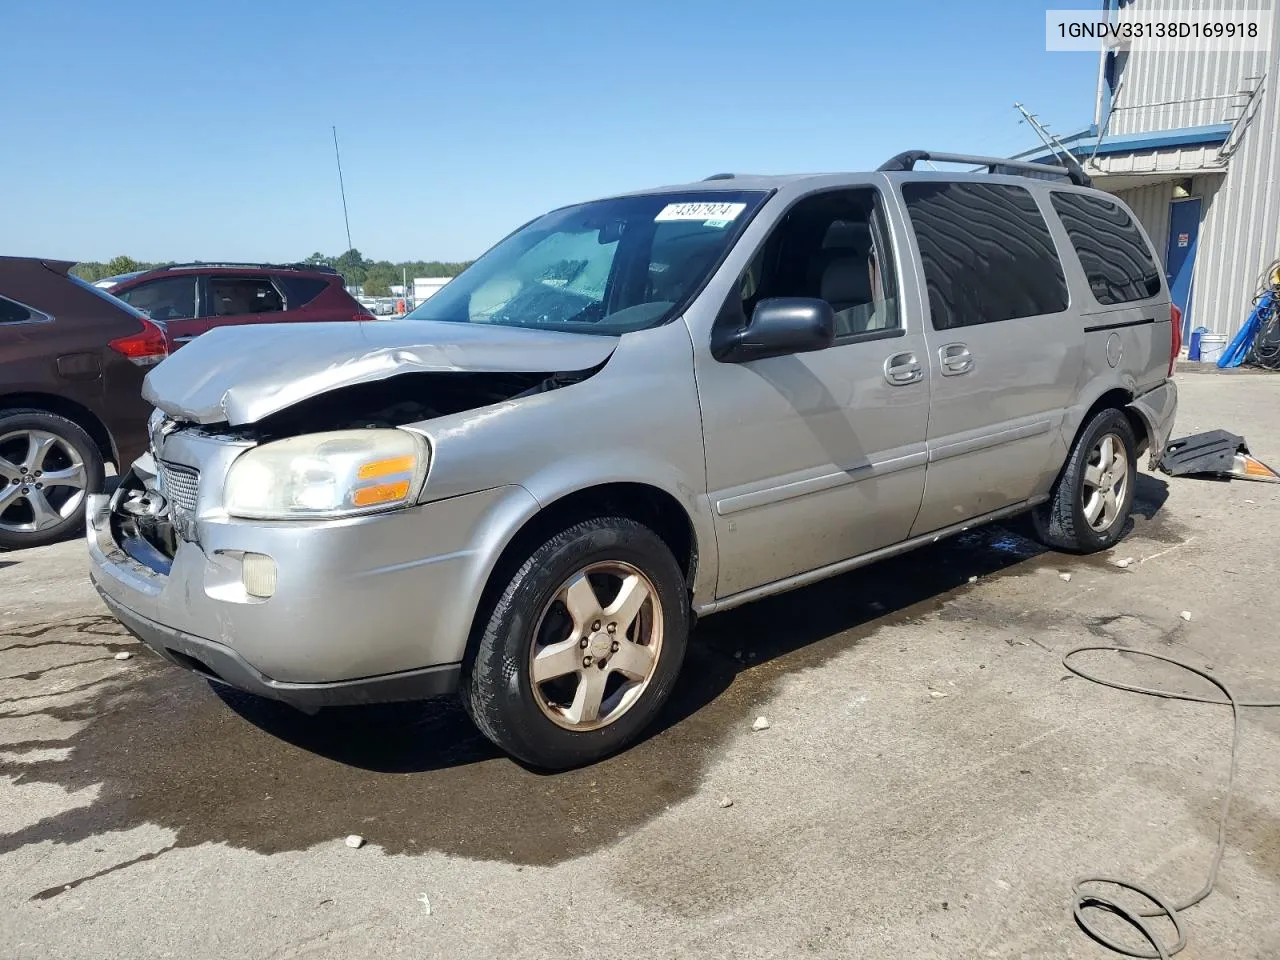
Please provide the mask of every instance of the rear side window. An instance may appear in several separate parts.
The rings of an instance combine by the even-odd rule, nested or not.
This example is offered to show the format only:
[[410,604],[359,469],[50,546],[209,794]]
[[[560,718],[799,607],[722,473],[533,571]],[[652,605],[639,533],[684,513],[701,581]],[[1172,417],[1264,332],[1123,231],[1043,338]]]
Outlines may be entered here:
[[208,281],[213,315],[221,317],[281,311],[283,307],[282,299],[270,279],[263,277],[254,278],[211,276]]
[[1009,185],[977,182],[920,181],[903,184],[902,190],[920,252],[934,329],[945,329],[1062,312],[1068,307],[1068,290],[1059,257],[1045,221],[1028,189]]
[[1051,199],[1078,256],[1093,295],[1101,305],[1123,304],[1156,296],[1161,290],[1159,269],[1144,238],[1131,217],[1122,207],[1103,198],[1084,194],[1053,191]]
[[153,319],[162,321],[192,318],[196,316],[196,277],[191,275],[149,281],[119,293],[118,297],[146,314]]
[[0,297],[0,324],[20,323],[35,319],[42,318],[26,307],[13,301]]
[[288,309],[296,309],[312,301],[329,285],[327,281],[315,277],[277,276],[276,280],[284,287]]

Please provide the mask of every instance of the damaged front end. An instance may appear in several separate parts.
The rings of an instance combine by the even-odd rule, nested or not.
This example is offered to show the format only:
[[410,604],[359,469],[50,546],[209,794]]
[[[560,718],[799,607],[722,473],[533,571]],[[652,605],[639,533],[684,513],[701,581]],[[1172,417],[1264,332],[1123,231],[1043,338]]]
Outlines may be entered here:
[[[584,381],[600,370],[616,346],[617,338],[501,328],[475,329],[466,324],[415,322],[383,325],[330,324],[227,328],[205,335],[155,369],[147,379],[144,394],[157,408],[150,424],[150,451],[125,475],[110,502],[111,540],[134,561],[163,576],[182,542],[199,543],[198,519],[204,514],[267,520],[328,519],[389,509],[416,501],[432,454],[420,433],[397,429],[516,401]],[[295,483],[300,492],[281,491],[279,475],[251,469],[269,444],[322,471],[311,487]],[[313,454],[309,444],[347,457],[347,467],[333,468],[328,457]],[[333,502],[324,501],[326,483],[348,491]],[[362,459],[350,451],[362,443],[372,451]],[[325,469],[347,470],[340,478],[322,474]],[[301,468],[291,467],[285,478],[293,481]]]

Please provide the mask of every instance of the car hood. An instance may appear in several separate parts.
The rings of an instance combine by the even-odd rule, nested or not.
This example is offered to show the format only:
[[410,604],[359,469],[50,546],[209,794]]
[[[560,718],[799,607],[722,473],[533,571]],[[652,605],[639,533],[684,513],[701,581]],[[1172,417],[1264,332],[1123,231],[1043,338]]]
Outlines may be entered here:
[[155,367],[144,380],[143,398],[171,417],[192,423],[252,424],[304,400],[342,387],[381,380],[406,373],[438,372],[551,373],[587,370],[604,362],[618,345],[617,336],[542,331],[488,324],[417,321],[260,324],[220,327],[201,335]]

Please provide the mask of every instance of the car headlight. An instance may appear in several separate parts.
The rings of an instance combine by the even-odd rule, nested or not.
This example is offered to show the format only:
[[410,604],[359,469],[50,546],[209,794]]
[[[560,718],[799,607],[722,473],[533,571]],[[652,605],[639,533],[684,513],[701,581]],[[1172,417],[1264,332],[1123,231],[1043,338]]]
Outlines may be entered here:
[[248,450],[233,462],[224,485],[224,506],[231,516],[258,519],[281,519],[348,516],[390,509],[415,502],[425,477],[429,458],[428,446],[421,436],[399,429],[358,429],[306,435],[270,442]]

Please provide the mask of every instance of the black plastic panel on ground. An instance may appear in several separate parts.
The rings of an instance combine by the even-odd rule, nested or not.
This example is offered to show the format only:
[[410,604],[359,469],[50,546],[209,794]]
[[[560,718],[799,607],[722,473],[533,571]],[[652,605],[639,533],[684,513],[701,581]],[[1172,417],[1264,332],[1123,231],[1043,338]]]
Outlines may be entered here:
[[920,251],[934,329],[945,329],[1057,313],[1067,310],[1069,298],[1061,263],[1045,220],[1029,191],[1016,186],[975,182],[930,181],[904,183],[902,189]]

